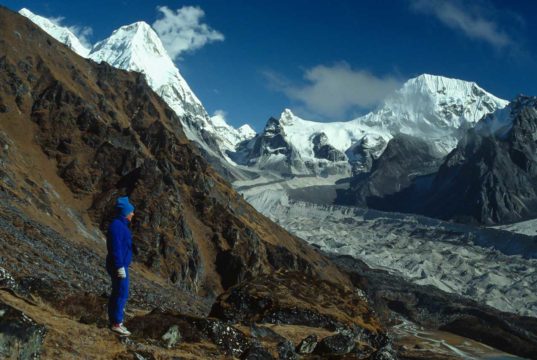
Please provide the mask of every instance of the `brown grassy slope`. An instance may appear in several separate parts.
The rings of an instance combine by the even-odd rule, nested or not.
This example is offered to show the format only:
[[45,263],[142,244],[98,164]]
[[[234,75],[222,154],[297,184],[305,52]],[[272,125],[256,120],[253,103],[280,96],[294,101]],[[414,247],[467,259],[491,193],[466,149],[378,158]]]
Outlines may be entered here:
[[[192,292],[213,295],[247,277],[282,267],[311,272],[336,283],[347,284],[347,279],[325,258],[254,210],[201,157],[183,134],[179,119],[149,88],[140,74],[122,71],[83,59],[50,37],[26,19],[5,9],[0,10],[0,130],[18,152],[11,157],[19,157],[22,161],[12,162],[9,169],[15,184],[2,183],[3,190],[20,200],[17,205],[26,213],[50,226],[73,241],[90,245],[102,256],[104,247],[101,234],[95,228],[105,229],[115,196],[129,194],[138,208],[133,228],[135,234],[136,260],[166,280]],[[38,203],[23,201],[29,197],[41,199]],[[29,179],[33,185],[24,184],[20,179]]]

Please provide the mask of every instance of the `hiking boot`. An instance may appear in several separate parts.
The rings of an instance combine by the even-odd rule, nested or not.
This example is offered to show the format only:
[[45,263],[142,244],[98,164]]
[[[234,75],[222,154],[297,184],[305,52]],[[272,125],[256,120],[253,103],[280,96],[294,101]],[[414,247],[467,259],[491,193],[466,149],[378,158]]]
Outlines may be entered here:
[[131,335],[131,333],[121,322],[120,324],[116,324],[112,325],[110,329],[118,334],[123,336],[127,336]]

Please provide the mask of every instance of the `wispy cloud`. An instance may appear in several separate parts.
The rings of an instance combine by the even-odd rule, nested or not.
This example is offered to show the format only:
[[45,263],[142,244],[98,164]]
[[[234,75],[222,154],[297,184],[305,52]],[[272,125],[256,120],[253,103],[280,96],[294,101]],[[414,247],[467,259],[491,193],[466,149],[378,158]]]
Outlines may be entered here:
[[54,17],[48,18],[51,22],[58,26],[64,27],[71,31],[79,40],[83,46],[87,48],[91,48],[92,44],[90,38],[93,34],[93,30],[90,26],[66,25],[64,23],[65,17],[60,16],[58,17]]
[[187,6],[182,7],[174,11],[166,6],[158,6],[157,9],[162,15],[161,19],[156,20],[152,25],[158,34],[170,56],[175,59],[184,52],[196,50],[211,42],[224,40],[224,35],[218,31],[213,29],[201,21],[205,14],[203,10],[199,7]]
[[488,13],[484,11],[484,7],[476,6],[475,3],[464,3],[456,1],[440,0],[411,0],[410,4],[412,9],[420,13],[432,15],[445,25],[451,28],[459,31],[471,38],[484,41],[497,48],[504,48],[513,45],[514,41],[510,35],[502,29],[499,23],[491,18],[487,18]]
[[211,119],[214,125],[218,127],[226,127],[227,125],[227,113],[223,110],[215,110],[212,116],[211,115]]
[[321,65],[306,69],[303,76],[305,83],[300,85],[293,84],[279,74],[269,71],[263,72],[271,88],[283,93],[292,100],[298,102],[304,112],[332,120],[344,118],[354,111],[368,109],[378,104],[400,86],[400,81],[393,76],[388,75],[379,77],[365,70],[354,69],[345,62],[340,62],[331,66]]

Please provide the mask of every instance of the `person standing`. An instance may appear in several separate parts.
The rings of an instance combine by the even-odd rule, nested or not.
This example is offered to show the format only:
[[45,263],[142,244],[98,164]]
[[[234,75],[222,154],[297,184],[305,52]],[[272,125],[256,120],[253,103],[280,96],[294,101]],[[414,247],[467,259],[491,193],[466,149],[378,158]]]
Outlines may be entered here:
[[131,334],[123,324],[124,313],[124,309],[127,302],[129,289],[129,266],[132,260],[132,235],[128,225],[131,222],[134,215],[134,207],[129,201],[129,197],[119,197],[116,202],[117,215],[113,220],[108,229],[107,238],[107,248],[108,252],[106,260],[106,269],[111,278],[112,285],[112,289],[108,304],[108,315],[110,323],[110,329],[120,335],[127,336]]

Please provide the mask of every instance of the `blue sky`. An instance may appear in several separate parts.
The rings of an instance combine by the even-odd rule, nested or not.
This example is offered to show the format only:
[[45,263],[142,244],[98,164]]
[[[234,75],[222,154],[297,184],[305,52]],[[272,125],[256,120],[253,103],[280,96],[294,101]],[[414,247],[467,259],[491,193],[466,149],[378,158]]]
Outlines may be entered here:
[[[174,15],[197,6],[194,31],[200,31],[197,46],[189,45],[182,47],[170,40],[169,51],[176,55],[176,62],[183,75],[211,114],[218,110],[224,111],[228,122],[235,126],[248,122],[260,131],[270,116],[278,116],[286,106],[305,118],[322,121],[347,120],[372,109],[391,91],[407,79],[423,73],[429,73],[474,81],[493,94],[508,99],[520,93],[537,96],[537,25],[531,16],[537,12],[537,3],[533,1],[507,1],[477,0],[473,1],[417,0],[354,1],[302,0],[155,1],[143,0],[103,1],[44,1],[19,0],[1,2],[15,11],[25,6],[42,17],[63,17],[62,24],[76,27],[92,44],[106,37],[117,27],[141,20],[152,24],[166,16],[157,8],[164,6]],[[182,21],[179,15],[169,21]]]

